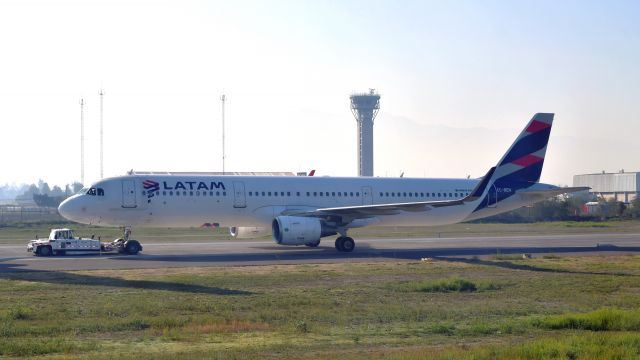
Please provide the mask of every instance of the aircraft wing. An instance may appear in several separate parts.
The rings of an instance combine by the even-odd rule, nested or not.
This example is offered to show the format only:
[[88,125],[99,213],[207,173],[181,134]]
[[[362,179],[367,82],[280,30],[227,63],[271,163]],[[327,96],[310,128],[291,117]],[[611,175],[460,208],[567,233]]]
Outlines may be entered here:
[[496,167],[492,167],[472,192],[466,197],[462,199],[450,200],[410,202],[411,203],[399,203],[367,205],[327,208],[323,208],[312,210],[290,210],[283,212],[283,215],[293,216],[316,217],[328,219],[341,223],[346,223],[358,219],[366,219],[381,215],[394,215],[403,212],[420,212],[429,211],[435,208],[463,205],[466,201],[473,201],[479,198],[483,193]]
[[420,212],[429,211],[434,208],[450,206],[455,206],[464,204],[463,199],[457,200],[421,202],[403,203],[385,204],[324,208],[303,211],[297,210],[291,210],[283,212],[283,215],[309,217],[318,217],[344,224],[359,219],[365,219],[383,215],[394,215],[403,212]]

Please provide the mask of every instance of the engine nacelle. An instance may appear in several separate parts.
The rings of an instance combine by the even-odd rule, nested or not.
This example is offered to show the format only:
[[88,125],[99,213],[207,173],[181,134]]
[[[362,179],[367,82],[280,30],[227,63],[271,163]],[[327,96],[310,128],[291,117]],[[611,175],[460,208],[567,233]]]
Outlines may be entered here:
[[273,238],[275,242],[281,245],[299,245],[310,244],[318,242],[323,235],[321,219],[309,217],[279,216],[273,220],[272,225]]
[[229,229],[230,235],[234,238],[243,239],[247,239],[258,238],[268,234],[269,233],[268,229],[259,227],[230,227]]

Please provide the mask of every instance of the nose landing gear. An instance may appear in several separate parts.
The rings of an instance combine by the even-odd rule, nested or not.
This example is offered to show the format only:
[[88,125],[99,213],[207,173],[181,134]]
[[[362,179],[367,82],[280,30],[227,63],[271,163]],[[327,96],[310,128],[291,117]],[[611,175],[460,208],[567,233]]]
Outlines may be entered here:
[[131,231],[131,227],[124,227],[123,234],[123,238],[116,239],[114,242],[118,249],[118,252],[122,254],[133,255],[137,255],[142,249],[142,245],[136,240],[130,239]]

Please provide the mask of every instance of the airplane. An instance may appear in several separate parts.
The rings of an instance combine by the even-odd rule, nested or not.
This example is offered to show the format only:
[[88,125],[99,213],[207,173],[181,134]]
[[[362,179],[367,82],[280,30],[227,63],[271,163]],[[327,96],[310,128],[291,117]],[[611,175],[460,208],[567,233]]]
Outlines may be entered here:
[[[554,113],[536,113],[499,162],[480,179],[346,177],[248,176],[214,175],[203,173],[179,173],[143,172],[100,180],[59,204],[59,213],[68,220],[91,225],[119,227],[123,229],[125,241],[129,241],[132,227],[197,227],[207,224],[229,227],[232,237],[249,238],[271,233],[275,242],[281,245],[304,245],[317,248],[322,237],[337,235],[334,247],[341,252],[352,252],[356,242],[347,235],[350,229],[368,226],[430,226],[450,224],[479,219],[505,212],[559,195],[589,189],[584,187],[563,188],[539,182],[554,116]],[[131,239],[133,250],[138,243]]]

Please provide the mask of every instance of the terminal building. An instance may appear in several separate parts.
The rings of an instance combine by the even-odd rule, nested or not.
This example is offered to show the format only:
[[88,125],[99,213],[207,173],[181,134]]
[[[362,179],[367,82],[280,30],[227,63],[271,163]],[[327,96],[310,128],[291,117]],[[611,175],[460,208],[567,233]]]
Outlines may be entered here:
[[592,174],[574,175],[573,180],[573,186],[586,186],[591,188],[590,193],[607,200],[612,199],[626,203],[630,202],[637,198],[640,193],[640,172],[626,172],[622,170],[617,173],[607,173],[605,172]]

